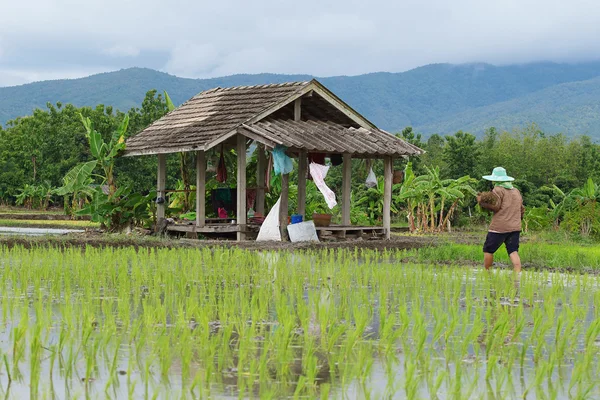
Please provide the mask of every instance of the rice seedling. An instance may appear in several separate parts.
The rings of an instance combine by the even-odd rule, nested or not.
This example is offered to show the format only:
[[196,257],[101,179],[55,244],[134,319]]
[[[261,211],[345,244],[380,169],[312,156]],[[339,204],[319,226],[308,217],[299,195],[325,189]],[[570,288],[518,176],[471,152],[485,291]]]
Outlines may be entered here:
[[[600,368],[598,357],[600,329],[600,279],[594,275],[524,271],[517,285],[512,274],[497,270],[490,273],[463,264],[476,254],[469,245],[443,248],[402,251],[330,250],[289,253],[255,253],[232,248],[210,249],[73,249],[0,247],[0,297],[1,311],[0,350],[3,362],[0,383],[7,397],[104,398],[200,398],[226,396],[272,398],[404,397],[409,398],[479,398],[492,393],[496,398],[519,397],[530,394],[543,398],[573,397],[587,398],[600,396],[595,377]],[[552,247],[542,260],[559,268],[595,268],[593,248],[566,249],[566,255]],[[536,249],[524,246],[523,258],[529,257]]]

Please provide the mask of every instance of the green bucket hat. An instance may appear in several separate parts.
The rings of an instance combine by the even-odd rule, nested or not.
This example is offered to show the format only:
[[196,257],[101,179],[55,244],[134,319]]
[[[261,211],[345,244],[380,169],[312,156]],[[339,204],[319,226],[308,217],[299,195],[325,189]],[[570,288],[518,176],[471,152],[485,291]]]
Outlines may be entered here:
[[508,176],[505,169],[501,167],[495,167],[491,175],[482,176],[484,177],[482,178],[489,181],[498,182],[509,182],[514,181],[513,177]]

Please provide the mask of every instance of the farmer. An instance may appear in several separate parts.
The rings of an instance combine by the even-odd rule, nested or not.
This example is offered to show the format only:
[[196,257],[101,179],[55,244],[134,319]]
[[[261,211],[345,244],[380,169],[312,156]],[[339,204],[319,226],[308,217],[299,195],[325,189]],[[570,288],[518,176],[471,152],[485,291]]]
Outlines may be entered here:
[[484,267],[489,270],[493,263],[494,254],[504,243],[516,273],[521,272],[521,261],[518,253],[521,228],[521,222],[524,214],[524,210],[521,193],[510,183],[515,179],[507,175],[506,170],[501,167],[496,167],[490,175],[483,176],[483,179],[494,182],[494,188],[491,193],[497,198],[493,199],[483,199],[481,194],[477,195],[477,200],[481,207],[494,212],[483,249],[484,255]]

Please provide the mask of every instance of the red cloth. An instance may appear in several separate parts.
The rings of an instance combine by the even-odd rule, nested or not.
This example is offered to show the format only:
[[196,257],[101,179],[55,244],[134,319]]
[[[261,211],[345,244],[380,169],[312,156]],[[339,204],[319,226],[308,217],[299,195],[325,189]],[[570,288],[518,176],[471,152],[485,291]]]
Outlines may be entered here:
[[246,198],[247,196],[247,208],[249,209],[253,209],[254,207],[255,202],[257,194],[257,193],[256,189],[247,189]]
[[217,168],[217,181],[221,183],[222,183],[226,182],[227,178],[227,170],[225,164],[224,156],[223,152],[223,148],[222,147],[219,162]]
[[313,162],[321,165],[325,165],[325,154],[323,153],[309,153],[308,156],[309,163]]
[[273,168],[273,157],[271,153],[269,157],[267,169],[265,175],[265,181],[264,183],[266,187],[267,192],[270,192],[270,188],[271,172]]

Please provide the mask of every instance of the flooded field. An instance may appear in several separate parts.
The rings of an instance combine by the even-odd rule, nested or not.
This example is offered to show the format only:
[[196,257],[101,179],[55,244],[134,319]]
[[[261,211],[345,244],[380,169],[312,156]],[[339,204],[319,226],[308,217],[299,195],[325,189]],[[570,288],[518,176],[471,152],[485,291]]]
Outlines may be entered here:
[[81,233],[85,230],[69,229],[45,228],[21,227],[4,227],[0,226],[0,235],[38,236],[51,235],[63,235],[71,233]]
[[598,377],[600,278],[596,276],[525,271],[520,278],[505,270],[488,272],[461,266],[401,262],[406,252],[329,250],[309,251],[300,254],[255,252],[233,249],[168,249],[154,250],[114,249],[28,249],[0,247],[0,299],[2,306],[0,335],[0,394],[8,398],[205,398],[449,398],[599,398]]

